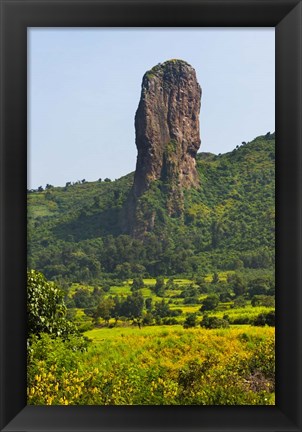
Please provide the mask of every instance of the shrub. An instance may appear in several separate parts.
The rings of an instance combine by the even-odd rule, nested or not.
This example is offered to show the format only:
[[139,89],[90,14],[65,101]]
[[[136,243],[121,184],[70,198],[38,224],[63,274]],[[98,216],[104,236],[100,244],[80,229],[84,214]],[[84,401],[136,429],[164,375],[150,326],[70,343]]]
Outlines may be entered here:
[[243,297],[239,296],[241,297],[238,297],[234,300],[233,305],[232,307],[234,308],[238,308],[245,307],[246,305],[246,301]]
[[200,326],[208,329],[222,328],[226,328],[229,327],[229,323],[226,319],[220,318],[213,316],[210,317],[206,315],[205,314],[200,324]]
[[196,304],[200,303],[198,297],[185,297],[183,303],[186,304]]
[[220,293],[219,298],[220,302],[225,303],[230,302],[231,300],[231,294],[228,292],[222,292],[224,293]]
[[95,302],[93,297],[91,296],[90,292],[86,289],[78,289],[73,296],[74,304],[75,302],[75,307],[80,308],[89,308],[95,306]]
[[219,300],[217,296],[218,295],[212,294],[208,296],[202,301],[202,307],[201,305],[200,311],[214,310],[218,305],[219,304]]
[[176,317],[182,315],[182,309],[174,309],[169,311],[169,315],[172,317]]
[[140,289],[144,287],[144,283],[142,277],[137,277],[133,279],[133,282],[131,286],[131,291],[135,291]]
[[274,307],[275,305],[275,298],[274,296],[264,295],[254,295],[251,301],[251,305],[255,307],[255,306],[259,306]]
[[77,329],[71,322],[66,319],[66,312],[67,310],[64,301],[64,292],[59,289],[53,282],[48,282],[42,273],[40,273],[34,270],[28,270],[27,275],[27,315],[28,323],[27,330],[29,335],[33,334],[46,333],[67,337],[72,334],[77,334]]
[[251,319],[247,316],[242,316],[232,319],[232,324],[240,325],[251,324]]
[[256,326],[262,326],[266,325],[271,326],[275,326],[275,313],[276,312],[272,311],[267,313],[262,313],[258,315],[255,319],[253,323]]
[[149,312],[147,312],[144,316],[142,320],[142,324],[145,325],[150,325],[154,324],[154,319],[153,315]]
[[140,330],[127,329],[117,338],[105,329],[104,338],[92,345],[86,350],[82,343],[77,344],[78,338],[71,337],[69,341],[43,334],[41,338],[33,337],[32,346],[34,355],[28,369],[28,404],[35,405],[228,405],[270,405],[274,403],[274,379],[275,373],[274,330],[268,327],[264,328],[249,327],[245,330],[233,329],[226,330],[182,329],[170,327],[159,331],[147,328],[143,335]]
[[178,323],[177,319],[172,317],[166,317],[162,319],[162,324],[165,325],[177,325]]
[[197,317],[195,313],[190,313],[186,318],[184,322],[183,327],[187,329],[188,328],[195,327],[197,323]]

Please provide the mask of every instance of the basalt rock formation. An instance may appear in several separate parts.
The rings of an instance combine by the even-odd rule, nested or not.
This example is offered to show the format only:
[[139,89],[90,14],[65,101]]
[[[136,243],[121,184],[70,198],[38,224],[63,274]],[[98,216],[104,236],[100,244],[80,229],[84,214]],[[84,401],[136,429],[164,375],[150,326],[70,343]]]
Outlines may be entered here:
[[196,155],[200,146],[199,115],[201,100],[201,88],[197,81],[195,70],[187,62],[180,60],[169,60],[154,67],[143,75],[141,95],[135,118],[136,142],[138,153],[133,187],[126,208],[128,229],[134,236],[143,237],[146,232],[153,230],[156,219],[156,206],[151,207],[155,198],[151,196],[155,189],[159,190],[164,202],[163,206],[170,217],[182,217],[184,205],[183,189],[198,186],[199,182],[196,166]]
[[180,60],[170,60],[153,68],[144,75],[142,84],[141,97],[135,118],[136,144],[138,152],[134,183],[134,194],[138,197],[149,188],[151,182],[158,179],[173,185],[174,192],[189,187],[198,185],[198,178],[195,166],[195,157],[200,146],[199,117],[201,98],[201,88],[197,81],[195,71],[187,62]]

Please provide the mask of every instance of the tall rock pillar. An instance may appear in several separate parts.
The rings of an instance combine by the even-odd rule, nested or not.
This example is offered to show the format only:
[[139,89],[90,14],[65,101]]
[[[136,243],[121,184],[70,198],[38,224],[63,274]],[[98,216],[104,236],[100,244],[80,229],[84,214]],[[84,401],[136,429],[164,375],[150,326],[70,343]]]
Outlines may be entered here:
[[195,166],[195,157],[200,146],[199,115],[201,100],[201,88],[197,81],[195,70],[187,62],[180,60],[170,60],[156,66],[146,73],[143,78],[140,102],[135,117],[136,143],[138,152],[134,183],[134,194],[138,197],[149,188],[152,181],[159,180],[170,183],[174,192],[180,189],[198,185],[198,178]]
[[[133,187],[125,209],[125,230],[140,238],[144,238],[146,233],[154,230],[158,218],[163,219],[162,210],[170,217],[182,217],[184,208],[184,201],[183,192],[186,188],[198,186],[199,180],[196,168],[196,155],[200,145],[199,120],[199,114],[201,102],[201,88],[197,81],[195,70],[187,62],[180,60],[169,60],[154,67],[143,75],[141,95],[135,118],[136,144],[138,153]],[[155,202],[158,198],[160,202]]]

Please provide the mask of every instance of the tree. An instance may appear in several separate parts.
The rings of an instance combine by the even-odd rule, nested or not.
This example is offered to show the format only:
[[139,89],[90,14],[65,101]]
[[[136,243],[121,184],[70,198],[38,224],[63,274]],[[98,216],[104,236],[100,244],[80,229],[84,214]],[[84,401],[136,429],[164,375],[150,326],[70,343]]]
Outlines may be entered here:
[[214,310],[218,305],[219,304],[219,300],[217,296],[218,295],[212,294],[208,296],[202,301],[202,307],[201,305],[200,311]]
[[114,318],[116,323],[118,319],[121,315],[122,301],[121,303],[120,298],[119,296],[115,296],[113,299],[114,303],[114,306],[112,311],[111,312],[112,317]]
[[233,303],[233,307],[236,308],[241,308],[246,306],[246,300],[241,296],[237,297],[236,297]]
[[204,315],[204,316],[200,324],[200,326],[208,329],[222,328],[226,328],[229,327],[229,324],[228,320],[219,318],[214,316],[209,317],[208,315]]
[[239,275],[235,274],[230,274],[232,275],[228,275],[227,280],[230,284],[236,297],[242,296],[246,291],[247,288],[245,283]]
[[42,273],[32,270],[28,270],[27,275],[27,329],[28,335],[37,335],[41,333],[48,333],[57,336],[67,337],[69,335],[78,333],[76,327],[66,319],[66,312],[67,310],[64,301],[64,292],[59,289],[53,282],[48,282]]
[[167,303],[164,298],[162,301],[158,302],[155,303],[154,312],[153,310],[153,315],[161,318],[165,317],[170,316],[171,311],[170,310],[168,303]]
[[144,316],[142,322],[145,325],[152,325],[154,322],[154,318],[152,314],[150,313],[152,312],[147,312]]
[[273,296],[259,295],[255,295],[251,300],[251,305],[255,307],[255,306],[259,306],[274,307],[275,305],[275,297]]
[[121,264],[118,264],[115,269],[117,276],[120,280],[124,280],[130,278],[132,274],[131,265],[129,262],[125,262]]
[[164,278],[161,276],[160,276],[156,278],[156,283],[154,289],[155,292],[157,296],[163,297],[165,293],[165,285]]
[[177,288],[177,287],[174,282],[174,279],[171,277],[170,277],[167,282],[166,285],[166,289],[168,289],[172,290]]
[[131,295],[127,296],[126,300],[122,303],[121,308],[121,315],[131,319],[136,319],[141,318],[143,310],[144,303],[144,299],[140,291],[136,291]]
[[225,231],[225,228],[222,222],[220,221],[213,221],[211,226],[212,242],[212,247],[214,248],[218,247],[218,246],[222,239]]
[[180,297],[185,298],[198,298],[198,296],[199,292],[197,288],[195,288],[193,284],[192,284],[188,286],[180,293]]
[[115,302],[114,302],[113,298],[109,297],[109,298],[102,298],[97,308],[95,313],[95,317],[96,319],[100,317],[104,319],[105,323],[109,324],[109,319],[113,316],[112,313],[115,306]]
[[186,318],[183,325],[184,328],[191,328],[196,326],[197,322],[197,317],[195,313],[190,313]]
[[147,311],[151,311],[152,309],[152,302],[153,302],[152,298],[146,298],[145,302],[145,306]]
[[209,290],[207,285],[205,282],[199,285],[199,293],[202,294],[208,293]]
[[95,302],[90,293],[87,289],[78,289],[73,296],[74,301],[75,303],[75,307],[80,308],[89,308],[95,306]]
[[144,287],[144,283],[142,277],[137,277],[133,279],[133,282],[131,286],[131,291],[133,292],[138,290]]
[[254,325],[257,326],[264,326],[266,325],[271,326],[275,326],[275,311],[273,311],[266,313],[262,313],[257,316],[254,321]]
[[196,282],[195,280],[196,284],[200,287],[203,286],[204,282],[205,284],[205,280],[204,276],[200,275],[199,274],[196,278]]
[[219,276],[217,272],[214,272],[212,280],[213,285],[214,284],[219,283]]
[[198,297],[185,297],[183,301],[184,304],[186,305],[193,304],[191,305],[195,304],[199,304],[200,302]]
[[249,295],[251,298],[256,295],[264,295],[268,294],[272,284],[271,280],[267,278],[261,278],[261,277],[253,280],[249,282],[248,287],[248,291]]
[[102,284],[102,290],[105,292],[109,292],[111,287],[109,282],[108,281],[104,281]]
[[100,300],[103,294],[103,293],[102,289],[96,286],[95,286],[93,290],[91,298],[92,297],[93,299],[95,304],[97,304]]
[[258,315],[254,320],[254,325],[257,326],[265,326],[266,322],[266,317],[264,313],[262,313]]
[[220,302],[224,303],[232,301],[231,300],[231,296],[229,292],[227,291],[220,293],[219,298]]
[[275,311],[271,311],[266,314],[266,324],[269,326],[275,326]]

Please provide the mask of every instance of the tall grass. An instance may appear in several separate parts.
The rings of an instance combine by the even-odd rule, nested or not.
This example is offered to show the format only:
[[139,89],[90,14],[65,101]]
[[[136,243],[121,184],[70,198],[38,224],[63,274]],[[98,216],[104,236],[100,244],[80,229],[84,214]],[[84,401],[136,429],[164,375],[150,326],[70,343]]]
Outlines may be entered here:
[[[38,341],[35,347],[36,354],[28,372],[28,404],[117,405],[166,405],[265,405],[274,403],[274,376],[275,366],[274,343],[274,329],[249,327],[209,330],[198,328],[185,330],[180,326],[154,326],[140,329],[132,328],[95,329],[85,334],[93,341],[86,352],[74,352],[69,356],[64,342],[53,342],[48,338]],[[51,362],[48,357],[52,352]]]

